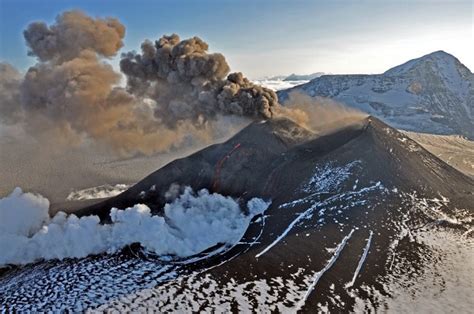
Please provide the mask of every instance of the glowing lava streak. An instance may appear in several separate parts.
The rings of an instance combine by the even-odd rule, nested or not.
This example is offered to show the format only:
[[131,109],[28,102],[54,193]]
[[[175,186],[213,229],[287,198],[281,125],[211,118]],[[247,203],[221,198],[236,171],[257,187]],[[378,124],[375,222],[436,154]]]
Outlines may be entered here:
[[221,159],[220,159],[216,165],[215,172],[213,180],[213,184],[212,187],[214,191],[217,191],[219,187],[219,183],[221,170],[226,160],[230,158],[230,157],[237,149],[241,147],[241,143],[237,143],[230,152]]

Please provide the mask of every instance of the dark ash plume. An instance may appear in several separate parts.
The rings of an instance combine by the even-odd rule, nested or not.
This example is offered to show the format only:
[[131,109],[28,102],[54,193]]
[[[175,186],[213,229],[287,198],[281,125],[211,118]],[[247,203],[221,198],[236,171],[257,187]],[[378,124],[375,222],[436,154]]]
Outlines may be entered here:
[[223,55],[219,53],[208,53],[208,45],[198,37],[184,40],[180,40],[178,35],[174,34],[170,36],[164,36],[153,43],[147,40],[141,46],[142,54],[131,52],[122,55],[120,66],[122,71],[127,77],[127,88],[130,93],[138,96],[151,98],[156,102],[155,117],[170,127],[174,127],[178,123],[182,121],[188,121],[194,124],[199,124],[215,118],[219,115],[235,115],[253,118],[260,118],[267,119],[273,116],[278,105],[277,96],[273,91],[254,84],[247,79],[240,73],[232,73],[228,75],[230,69]]
[[153,43],[147,40],[141,45],[141,53],[130,52],[122,55],[120,66],[127,79],[126,89],[119,87],[122,75],[105,62],[107,58],[114,56],[123,45],[125,27],[115,18],[92,18],[79,11],[69,11],[59,15],[51,26],[41,22],[30,23],[24,33],[30,56],[37,57],[38,63],[29,69],[22,79],[13,67],[2,64],[0,68],[0,122],[20,125],[32,136],[62,143],[78,143],[86,139],[101,143],[127,154],[161,152],[198,142],[208,143],[223,137],[223,130],[230,132],[254,119],[268,119],[282,114],[294,116],[293,112],[280,106],[276,95],[272,90],[253,84],[240,73],[229,73],[229,66],[221,53],[208,53],[208,44],[198,37],[182,40],[177,35],[165,36]]
[[37,57],[41,61],[45,61],[54,60],[58,63],[79,57],[83,51],[88,50],[105,57],[109,57],[114,56],[123,45],[122,40],[125,34],[125,27],[116,19],[112,18],[100,19],[101,18],[94,19],[78,11],[69,11],[59,15],[56,19],[56,23],[49,28],[44,22],[32,22],[23,33],[29,49],[28,55]]
[[14,124],[22,120],[22,112],[20,104],[20,98],[19,87],[21,83],[21,74],[14,67],[7,63],[0,63],[0,122],[9,125]]
[[[123,45],[122,40],[125,34],[125,28],[118,20],[109,18],[91,18],[77,10],[60,14],[53,25],[49,26],[44,23],[36,22],[29,25],[24,33],[29,50],[29,55],[36,56],[39,62],[34,66],[29,68],[26,74],[15,90],[19,96],[15,98],[23,119],[21,123],[27,132],[43,141],[62,143],[78,143],[85,139],[101,142],[123,153],[133,153],[137,152],[150,153],[170,148],[173,144],[182,141],[182,135],[175,135],[165,130],[161,131],[153,116],[153,111],[148,104],[137,102],[134,96],[117,86],[121,79],[121,74],[116,72],[110,65],[104,62],[104,58],[114,56]],[[11,111],[4,100],[5,96],[2,94],[1,112]]]
[[[115,87],[120,81],[121,75],[115,72],[111,66],[103,62],[103,58],[114,56],[123,45],[122,40],[125,34],[125,28],[117,19],[93,19],[78,11],[70,11],[58,16],[54,25],[48,26],[40,21],[29,25],[24,34],[29,49],[29,55],[37,57],[39,63],[28,69],[20,88],[21,105],[25,118],[24,125],[28,132],[37,136],[58,136],[58,141],[67,136],[66,142],[72,139],[76,142],[82,138],[89,138],[102,141],[120,150],[135,149],[131,143],[142,125],[151,121],[139,121],[139,116],[143,115],[139,110],[140,106],[135,103],[134,97],[121,88]],[[137,150],[141,150],[141,142],[137,141]]]

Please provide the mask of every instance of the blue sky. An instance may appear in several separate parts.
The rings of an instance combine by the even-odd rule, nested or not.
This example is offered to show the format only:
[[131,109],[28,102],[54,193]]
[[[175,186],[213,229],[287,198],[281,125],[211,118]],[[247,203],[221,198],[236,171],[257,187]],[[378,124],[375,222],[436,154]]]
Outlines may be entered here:
[[[233,71],[241,71],[252,78],[278,74],[322,72],[333,73],[379,73],[408,60],[436,50],[444,50],[458,57],[466,65],[474,71],[474,42],[473,1],[283,1],[279,0],[229,1],[205,1],[79,0],[0,0],[0,60],[9,62],[23,71],[36,60],[27,57],[22,32],[29,22],[39,20],[53,22],[56,14],[69,9],[79,9],[93,16],[116,16],[127,28],[124,51],[138,49],[144,38],[157,39],[163,34],[178,33],[182,38],[198,35],[209,43],[211,51],[224,53]],[[117,64],[117,60],[112,60],[112,64]]]

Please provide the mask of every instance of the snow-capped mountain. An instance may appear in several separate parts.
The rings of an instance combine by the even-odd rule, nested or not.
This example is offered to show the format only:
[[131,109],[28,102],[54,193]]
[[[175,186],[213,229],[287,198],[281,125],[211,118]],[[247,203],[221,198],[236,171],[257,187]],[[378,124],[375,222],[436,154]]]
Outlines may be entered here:
[[443,134],[460,134],[472,139],[474,135],[474,74],[455,57],[443,51],[437,51],[395,67],[382,74],[372,75],[324,75],[305,84],[279,92],[280,100],[285,101],[288,97],[288,93],[294,91],[301,91],[313,97],[318,96],[329,97],[378,117],[395,127],[407,130]]

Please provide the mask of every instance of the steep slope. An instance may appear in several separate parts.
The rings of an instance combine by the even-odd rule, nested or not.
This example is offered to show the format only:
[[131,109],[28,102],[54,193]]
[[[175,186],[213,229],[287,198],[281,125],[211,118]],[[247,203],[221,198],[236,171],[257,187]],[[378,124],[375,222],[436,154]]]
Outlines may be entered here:
[[143,203],[149,205],[151,209],[159,211],[166,202],[166,193],[172,184],[192,186],[196,190],[204,188],[227,195],[238,197],[245,195],[245,199],[262,194],[265,187],[265,179],[274,167],[273,162],[290,148],[302,143],[316,135],[289,120],[281,119],[276,120],[253,123],[224,143],[213,145],[188,157],[176,160],[153,173],[123,193],[104,202],[78,211],[78,215],[98,214],[102,219],[108,219],[108,212],[111,207],[125,208],[138,203]]
[[460,134],[474,139],[474,76],[469,69],[453,56],[443,51],[437,51],[393,68],[380,75],[326,75],[315,79],[307,83],[278,93],[280,100],[285,101],[291,91],[300,91],[312,96],[318,96],[329,97],[380,118],[394,127],[412,131],[442,134]]
[[[255,195],[272,201],[270,209],[254,219],[240,242],[227,251],[216,251],[214,247],[201,254],[183,259],[170,256],[157,256],[133,246],[121,253],[60,262],[49,262],[9,271],[0,280],[1,305],[10,310],[42,310],[56,308],[137,311],[154,308],[160,311],[257,311],[304,312],[325,311],[414,310],[406,307],[421,298],[417,310],[429,311],[432,305],[442,299],[444,310],[470,311],[472,296],[466,294],[473,279],[469,263],[464,262],[472,253],[474,181],[440,160],[403,134],[373,117],[346,124],[322,134],[314,134],[285,119],[252,124],[223,144],[214,145],[188,157],[173,162],[149,176],[127,191],[105,202],[83,209],[82,214],[96,213],[105,219],[110,206],[124,207],[139,201],[152,206],[157,214],[171,184],[190,185],[196,189],[204,187],[243,200]],[[23,302],[23,291],[28,295],[28,302]]]

